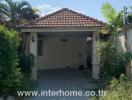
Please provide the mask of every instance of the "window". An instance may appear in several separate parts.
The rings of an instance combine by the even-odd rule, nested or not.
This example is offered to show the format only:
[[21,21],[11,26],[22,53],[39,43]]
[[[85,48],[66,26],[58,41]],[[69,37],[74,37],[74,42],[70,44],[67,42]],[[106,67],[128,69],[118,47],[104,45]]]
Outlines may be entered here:
[[38,56],[42,56],[43,54],[43,40],[38,40]]

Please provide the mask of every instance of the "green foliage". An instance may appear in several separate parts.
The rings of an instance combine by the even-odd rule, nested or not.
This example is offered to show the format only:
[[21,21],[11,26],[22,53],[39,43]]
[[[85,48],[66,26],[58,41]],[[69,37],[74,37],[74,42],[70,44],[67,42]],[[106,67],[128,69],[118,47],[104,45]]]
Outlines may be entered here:
[[105,17],[108,22],[112,22],[117,16],[117,11],[110,5],[112,4],[106,3],[105,3],[102,8],[102,13],[103,13]]
[[3,26],[0,26],[0,95],[4,95],[13,94],[16,90],[20,88],[22,84],[21,83],[22,76],[19,68],[17,68],[18,65],[17,60],[18,62],[17,53],[17,48],[19,44],[20,39],[17,32],[16,32],[12,30],[10,31]]
[[100,100],[132,100],[132,93],[131,95],[132,91],[132,82],[129,82],[123,73],[120,78],[119,79],[119,80],[115,78],[110,81],[110,85],[108,87],[106,96],[104,96],[100,97]]
[[100,57],[100,77],[103,79],[107,81],[108,80],[109,80],[113,77],[119,78],[121,74],[125,73],[126,67],[128,63],[129,63],[132,58],[132,55],[130,53],[126,53],[116,52],[116,48],[117,47],[113,46],[113,43],[105,42],[101,42],[97,45],[99,45],[98,49],[98,53]]
[[110,5],[112,4],[106,3],[102,6],[102,12],[107,21],[109,25],[113,27],[115,30],[116,31],[117,31],[119,27],[120,29],[123,25],[122,18],[123,11],[118,12]]
[[102,33],[106,34],[110,34],[111,35],[111,39],[110,40],[116,39],[115,44],[116,46],[117,44],[118,35],[122,29],[123,25],[123,10],[119,12],[118,12],[113,8],[111,4],[107,3],[105,3],[102,7],[102,9],[101,9],[104,16],[107,22],[107,24],[105,28],[105,29],[102,30]]
[[111,4],[107,3],[106,3],[102,6],[102,10],[101,8],[103,14],[107,21],[107,24],[104,30],[102,30],[102,33],[109,34],[111,35],[110,40],[111,41],[113,42],[114,39],[115,41],[114,40],[116,47],[117,49],[118,42],[117,44],[118,38],[118,36],[123,27],[123,12],[125,11],[121,10],[122,11],[118,12],[113,8]]
[[101,96],[97,98],[99,99],[94,98],[96,97],[92,98],[92,100],[132,100],[132,93],[131,95],[132,91],[132,81],[128,81],[124,74],[122,74],[119,79],[113,78],[110,82],[110,83],[107,87],[105,91],[106,91],[106,96]]
[[13,28],[17,28],[15,27],[20,24],[20,22],[24,19],[31,20],[35,19],[39,17],[28,2],[26,1],[19,1],[7,0],[2,1],[4,2],[0,2],[0,17],[3,17],[6,21],[7,19],[9,23],[7,23],[9,27]]
[[132,14],[131,14],[127,16],[128,23],[132,23]]
[[34,56],[32,54],[28,54],[22,53],[20,54],[19,55],[19,65],[22,71],[23,72],[27,74],[30,74],[31,72],[32,67],[34,64]]

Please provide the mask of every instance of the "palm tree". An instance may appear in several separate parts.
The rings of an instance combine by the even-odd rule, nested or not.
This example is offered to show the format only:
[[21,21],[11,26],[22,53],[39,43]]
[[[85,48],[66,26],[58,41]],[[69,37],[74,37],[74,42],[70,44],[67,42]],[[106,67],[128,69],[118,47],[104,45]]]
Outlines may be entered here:
[[118,42],[118,35],[121,30],[122,30],[123,24],[122,17],[123,11],[118,12],[110,5],[112,4],[106,3],[102,6],[102,12],[108,24],[106,27],[106,33],[109,33],[112,37],[116,37],[115,46],[116,44],[116,48],[117,50]]
[[8,23],[10,27],[11,26],[12,28],[16,28],[16,26],[18,26],[23,19],[31,20],[39,17],[34,11],[31,6],[27,1],[22,1],[16,2],[18,1],[14,2],[13,0],[5,0],[2,2],[0,2],[0,16],[4,18],[8,21],[10,22]]

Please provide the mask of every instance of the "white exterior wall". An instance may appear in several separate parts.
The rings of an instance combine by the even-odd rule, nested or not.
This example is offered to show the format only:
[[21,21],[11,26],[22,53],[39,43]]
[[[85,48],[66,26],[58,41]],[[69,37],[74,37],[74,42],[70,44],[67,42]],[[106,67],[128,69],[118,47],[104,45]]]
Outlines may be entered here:
[[[120,33],[119,38],[119,46],[118,51],[121,52],[126,52],[125,42],[125,38],[124,33]],[[127,32],[127,44],[128,52],[131,52],[132,54],[132,29],[128,29]],[[128,78],[132,80],[132,60],[131,62],[126,68],[126,74]]]
[[[128,51],[132,53],[132,28],[130,29],[128,29],[127,34],[127,41],[128,47]],[[128,78],[132,80],[132,60],[131,63],[127,66],[126,71],[126,75],[127,73]]]
[[127,34],[127,41],[129,53],[130,51],[132,54],[132,29],[128,29]]
[[126,52],[125,41],[125,37],[123,32],[119,34],[118,45],[118,52]]
[[[87,47],[86,38],[69,38],[71,37],[66,38],[67,40],[67,42],[63,42],[60,40],[64,38],[61,37],[47,37],[43,38],[43,56],[38,56],[38,68],[39,70],[44,69],[51,69],[62,68],[66,68],[67,66],[71,68],[78,68],[79,64],[82,64],[86,66],[87,62]],[[78,55],[80,54],[78,53],[82,54],[81,61]]]

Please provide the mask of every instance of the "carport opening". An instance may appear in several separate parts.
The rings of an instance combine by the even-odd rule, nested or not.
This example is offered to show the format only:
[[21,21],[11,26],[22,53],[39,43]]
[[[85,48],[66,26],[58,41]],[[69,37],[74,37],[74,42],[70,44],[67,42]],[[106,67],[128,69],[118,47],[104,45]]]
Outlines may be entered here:
[[[48,75],[49,74],[45,75],[44,72],[46,71],[54,75],[52,76],[55,77],[55,72],[57,76],[58,75],[61,75],[61,73],[73,73],[72,75],[74,76],[74,74],[76,75],[76,73],[82,73],[84,76],[91,77],[92,65],[91,66],[92,56],[92,40],[89,36],[89,40],[85,37],[80,37],[58,36],[51,36],[39,35],[38,38],[38,57],[37,61],[38,67],[38,80],[39,78],[39,77],[43,77]],[[78,76],[79,74],[77,75]]]

